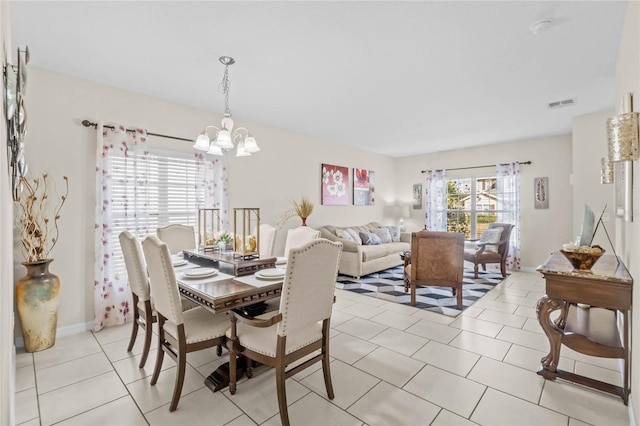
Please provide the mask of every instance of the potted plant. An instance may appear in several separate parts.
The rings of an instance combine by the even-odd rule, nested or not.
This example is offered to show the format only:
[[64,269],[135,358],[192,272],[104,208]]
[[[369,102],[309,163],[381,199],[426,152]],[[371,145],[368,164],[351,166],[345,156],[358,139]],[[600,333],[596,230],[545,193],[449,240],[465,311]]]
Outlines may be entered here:
[[220,235],[218,239],[218,246],[221,252],[232,249],[232,238],[229,232],[225,231],[220,234]]
[[282,214],[278,222],[279,226],[281,226],[289,219],[296,216],[300,218],[302,222],[302,226],[306,226],[306,220],[310,215],[313,211],[314,205],[310,200],[303,196],[302,196],[300,200],[292,200],[290,203],[290,208]]
[[26,276],[20,279],[16,286],[16,298],[26,352],[34,352],[44,350],[54,345],[57,326],[57,316],[60,286],[59,278],[48,270],[50,264],[53,260],[48,256],[60,237],[58,224],[61,209],[66,201],[68,193],[68,178],[63,176],[65,184],[65,194],[60,196],[51,194],[55,189],[48,174],[44,172],[34,179],[30,180],[25,177],[20,177],[20,183],[23,189],[17,196],[18,207],[17,212],[21,245],[23,250],[24,260],[23,264],[27,270]]

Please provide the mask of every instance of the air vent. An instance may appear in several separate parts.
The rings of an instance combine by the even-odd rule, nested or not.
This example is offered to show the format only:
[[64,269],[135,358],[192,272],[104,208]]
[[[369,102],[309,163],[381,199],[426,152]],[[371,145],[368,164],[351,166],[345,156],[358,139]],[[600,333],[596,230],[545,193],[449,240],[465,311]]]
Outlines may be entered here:
[[551,109],[555,109],[572,106],[576,103],[575,97],[574,99],[567,99],[565,100],[552,102],[548,104],[548,108]]

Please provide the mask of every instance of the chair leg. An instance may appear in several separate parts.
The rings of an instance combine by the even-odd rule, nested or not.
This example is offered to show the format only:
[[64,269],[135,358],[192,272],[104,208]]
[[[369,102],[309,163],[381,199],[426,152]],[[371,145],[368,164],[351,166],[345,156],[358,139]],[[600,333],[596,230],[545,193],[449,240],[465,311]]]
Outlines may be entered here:
[[325,320],[323,327],[323,342],[322,355],[323,353],[322,364],[323,372],[326,390],[329,399],[332,400],[334,399],[334,392],[332,384],[331,374],[330,370],[329,347],[329,325],[328,320]]
[[411,286],[411,298],[410,302],[411,306],[416,306],[416,286],[412,281]]
[[483,263],[482,266],[483,271],[487,272],[486,271],[486,263]]
[[127,349],[127,352],[131,352],[136,340],[137,335],[139,328],[138,320],[138,316],[137,312],[134,316],[133,320],[132,331]]
[[216,352],[217,356],[221,356],[222,354],[222,345],[218,345],[216,349]]
[[462,310],[463,303],[462,301],[463,291],[461,286],[459,289],[454,289],[454,290],[457,294],[456,293],[457,299],[457,306],[458,310]]
[[475,263],[474,266],[474,279],[477,279],[478,277],[478,263]]
[[141,356],[141,359],[139,363],[139,368],[143,368],[146,363],[147,358],[149,353],[152,337],[152,324],[146,323],[149,325],[145,325],[145,337],[143,349]]
[[237,355],[234,346],[234,341],[230,339],[227,342],[227,347],[229,354],[229,390],[232,396],[236,393],[236,383],[237,379],[236,374],[237,374],[236,369],[236,365],[237,361],[236,359]]
[[506,262],[504,261],[502,262],[501,263],[501,273],[503,278],[505,278],[507,277],[506,270]]
[[153,375],[150,384],[155,385],[159,377],[163,361],[164,355],[164,346],[163,348],[164,333],[163,329],[164,323],[164,319],[161,319],[159,314],[158,316],[158,337],[157,354],[155,367]]
[[253,376],[253,363],[251,359],[247,357],[245,357],[245,374],[248,379],[251,379]]
[[[180,398],[184,380],[186,367],[186,353],[179,350],[178,353],[178,363],[173,395],[169,411],[172,412],[176,410]],[[179,345],[182,346],[182,344]]]
[[283,426],[288,426],[290,425],[289,421],[287,404],[285,382],[286,379],[285,374],[284,355],[281,353],[282,359],[278,360],[278,363],[276,367],[276,382],[278,402],[280,414],[281,422]]

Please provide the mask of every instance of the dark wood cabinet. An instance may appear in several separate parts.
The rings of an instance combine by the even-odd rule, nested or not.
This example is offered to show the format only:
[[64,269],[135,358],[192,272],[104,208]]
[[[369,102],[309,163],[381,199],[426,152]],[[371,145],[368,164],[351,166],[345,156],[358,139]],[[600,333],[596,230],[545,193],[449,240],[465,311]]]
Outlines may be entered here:
[[[630,324],[631,318],[633,280],[623,263],[615,256],[605,255],[595,264],[591,271],[583,271],[575,270],[566,258],[559,252],[555,252],[537,269],[545,277],[546,295],[539,300],[536,307],[537,318],[549,341],[551,351],[542,359],[538,374],[554,381],[557,377],[598,389],[621,397],[626,406],[630,389]],[[616,358],[623,360],[623,387],[604,382],[563,370],[557,369],[562,345],[584,354],[597,357]],[[558,317],[552,318],[552,312],[560,310]]]

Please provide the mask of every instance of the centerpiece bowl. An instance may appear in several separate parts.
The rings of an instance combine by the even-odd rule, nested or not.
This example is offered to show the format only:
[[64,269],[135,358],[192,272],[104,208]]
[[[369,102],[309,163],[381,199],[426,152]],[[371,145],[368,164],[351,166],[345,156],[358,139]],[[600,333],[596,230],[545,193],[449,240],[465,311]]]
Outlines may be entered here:
[[606,251],[598,245],[590,247],[585,246],[570,250],[561,249],[560,252],[567,258],[574,268],[583,271],[591,270],[593,266]]

